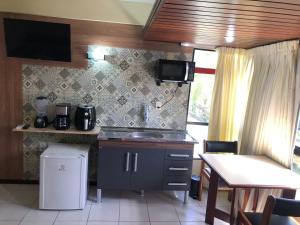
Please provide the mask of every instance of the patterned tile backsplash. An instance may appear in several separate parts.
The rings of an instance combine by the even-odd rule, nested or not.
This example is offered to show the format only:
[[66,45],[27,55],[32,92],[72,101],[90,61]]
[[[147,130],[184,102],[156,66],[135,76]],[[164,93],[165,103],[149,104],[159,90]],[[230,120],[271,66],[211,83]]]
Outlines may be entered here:
[[[72,117],[73,119],[77,104],[85,103],[91,104],[96,107],[97,117],[96,126],[139,127],[179,129],[185,129],[189,89],[189,85],[184,85],[180,88],[178,88],[174,98],[160,110],[155,109],[156,102],[159,101],[163,103],[171,98],[176,89],[177,85],[173,83],[162,83],[161,86],[156,86],[154,78],[156,61],[161,58],[187,60],[191,60],[192,55],[172,52],[153,51],[138,49],[113,48],[98,46],[89,46],[89,50],[96,50],[105,54],[105,61],[97,61],[89,60],[87,69],[80,69],[31,65],[23,65],[23,117],[24,123],[32,123],[36,115],[35,104],[35,98],[39,96],[47,96],[49,103],[49,120],[53,119],[55,115],[54,111],[56,103],[67,102],[72,104]],[[24,153],[24,179],[38,179],[39,173],[39,156],[47,146],[49,142],[91,143],[95,140],[90,137],[81,137],[62,135],[56,135],[26,134],[23,141]],[[144,117],[144,108],[147,107],[149,117],[146,123]],[[91,176],[94,177],[94,167],[95,163],[91,161]],[[90,157],[92,161],[94,157]]]

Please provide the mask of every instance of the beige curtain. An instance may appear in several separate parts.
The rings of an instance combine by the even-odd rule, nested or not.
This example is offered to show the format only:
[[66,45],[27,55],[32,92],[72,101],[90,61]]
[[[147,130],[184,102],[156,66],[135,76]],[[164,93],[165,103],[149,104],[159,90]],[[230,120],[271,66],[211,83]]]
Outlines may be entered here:
[[298,47],[298,41],[290,41],[256,48],[249,51],[253,56],[254,70],[253,75],[244,122],[242,133],[240,137],[240,152],[243,154],[264,154],[268,156],[286,167],[290,167],[292,161],[294,142],[295,127],[296,121],[295,110],[295,106],[296,86],[296,63]]
[[[253,155],[262,154],[266,155],[286,167],[291,168],[292,162],[296,125],[297,111],[299,104],[299,98],[296,90],[297,86],[296,77],[296,67],[298,48],[298,41],[290,41],[257,48],[249,50],[253,57],[254,70],[249,95],[242,132],[240,138],[240,153]],[[270,194],[280,196],[282,190],[274,189],[265,189],[260,191],[257,211],[262,211],[267,197]],[[253,191],[252,190],[249,203],[247,203],[246,210],[251,210],[253,202]],[[241,205],[242,194],[240,192],[239,204]]]
[[248,98],[249,86],[252,76],[252,59],[247,50],[241,49],[226,48],[222,47],[217,49],[218,57],[218,61],[216,71],[216,75],[214,87],[210,112],[210,120],[208,130],[208,140],[213,140],[232,141],[238,139],[241,121],[243,120],[244,113],[247,101],[244,101]]

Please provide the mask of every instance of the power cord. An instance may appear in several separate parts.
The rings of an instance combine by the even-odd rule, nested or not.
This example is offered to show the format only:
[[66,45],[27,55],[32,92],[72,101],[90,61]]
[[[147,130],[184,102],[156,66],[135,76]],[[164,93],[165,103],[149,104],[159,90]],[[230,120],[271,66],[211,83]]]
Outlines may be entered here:
[[156,108],[159,109],[160,109],[172,100],[175,96],[179,86],[177,86],[173,94],[170,99],[166,101],[159,107]]

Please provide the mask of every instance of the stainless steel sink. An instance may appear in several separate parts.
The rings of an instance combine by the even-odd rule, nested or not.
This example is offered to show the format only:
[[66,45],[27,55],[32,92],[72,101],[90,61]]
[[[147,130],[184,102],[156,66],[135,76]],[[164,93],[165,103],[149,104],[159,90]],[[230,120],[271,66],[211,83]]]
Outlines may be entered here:
[[163,138],[163,135],[159,133],[155,132],[134,132],[129,135],[133,138]]

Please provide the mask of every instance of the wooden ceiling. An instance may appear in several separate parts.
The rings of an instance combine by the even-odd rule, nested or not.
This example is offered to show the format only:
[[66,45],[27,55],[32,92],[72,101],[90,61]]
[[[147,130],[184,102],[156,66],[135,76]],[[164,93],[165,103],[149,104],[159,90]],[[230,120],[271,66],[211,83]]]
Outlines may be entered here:
[[[197,47],[209,49],[213,49],[218,46],[225,46],[245,48],[250,48],[280,41],[300,38],[300,0],[158,0],[156,4],[145,28],[144,38],[147,40],[154,40],[183,43],[183,42],[192,43]],[[230,43],[226,42],[225,36],[234,36],[234,41]]]

